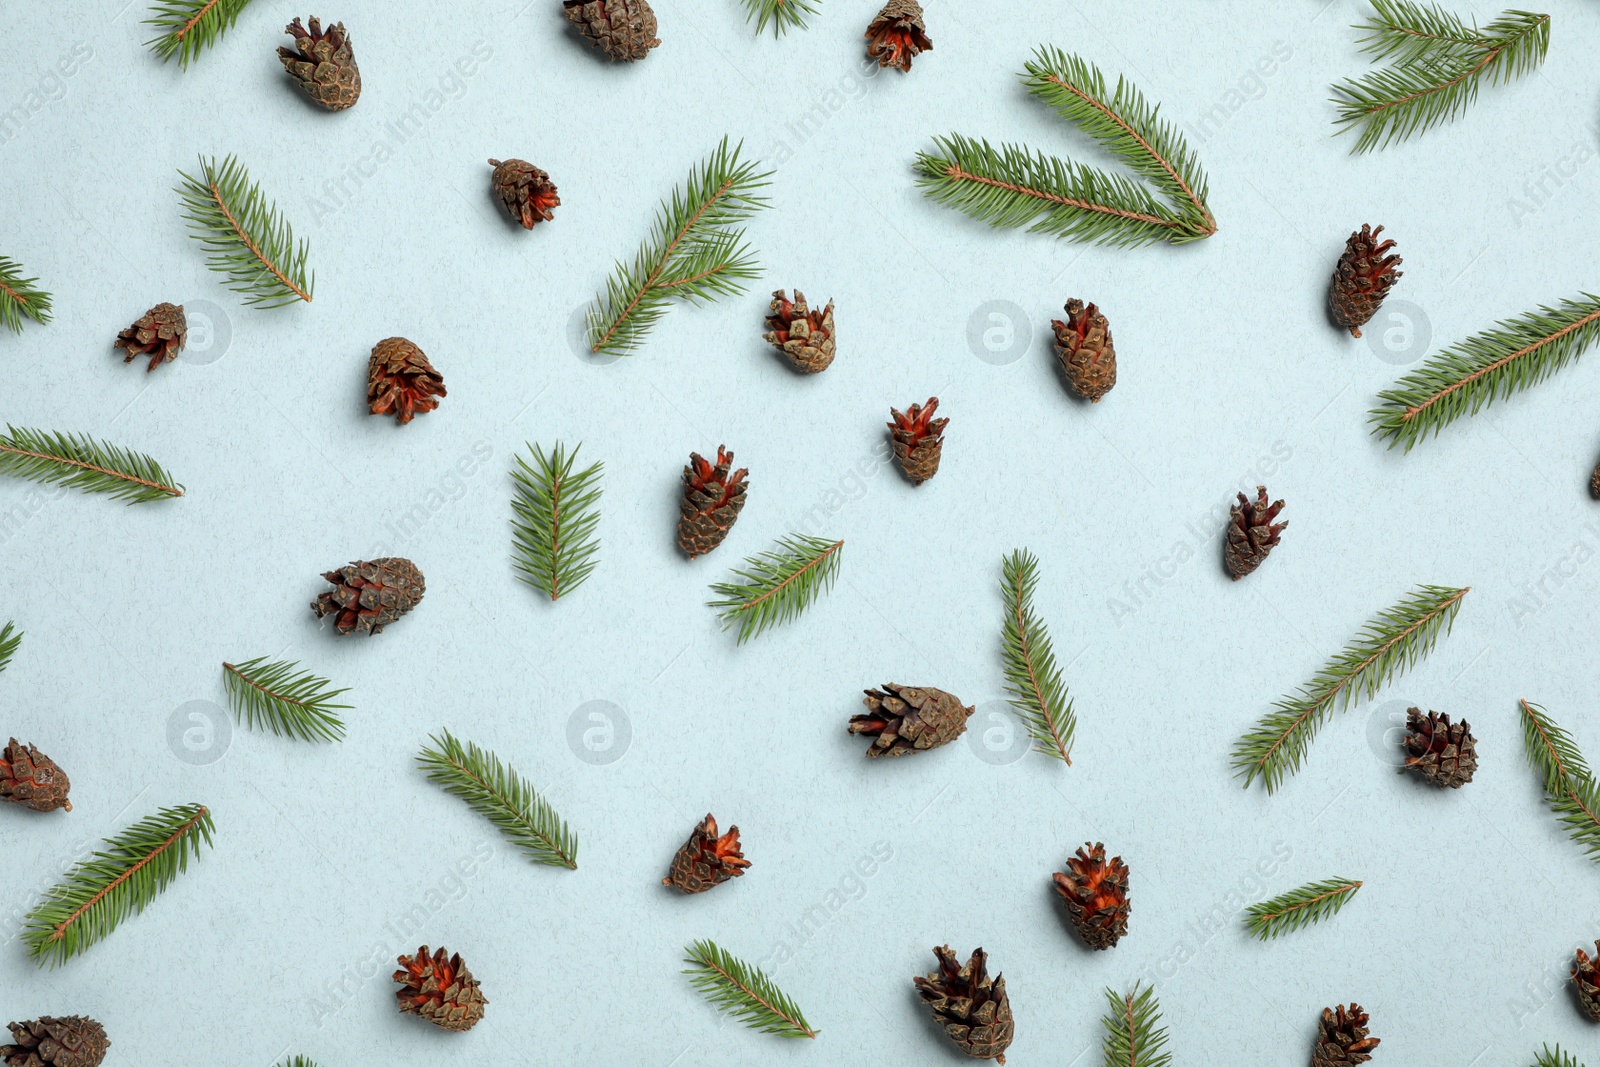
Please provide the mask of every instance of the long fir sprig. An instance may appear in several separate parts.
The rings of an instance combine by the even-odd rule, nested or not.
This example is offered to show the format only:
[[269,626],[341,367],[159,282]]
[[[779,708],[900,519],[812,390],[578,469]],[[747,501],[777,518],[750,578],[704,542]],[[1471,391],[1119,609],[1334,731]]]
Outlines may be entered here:
[[1422,585],[1367,622],[1355,639],[1322,667],[1308,684],[1276,702],[1273,710],[1234,746],[1233,766],[1247,787],[1259,776],[1272,793],[1286,777],[1300,770],[1312,739],[1331,713],[1373,695],[1379,688],[1428,655],[1441,635],[1449,632],[1468,589]]
[[210,47],[233,26],[250,0],[161,0],[150,8],[151,18],[144,20],[144,24],[156,28],[159,34],[145,43],[164,61],[177,57],[183,69],[202,51]]
[[1069,765],[1076,724],[1073,704],[1056,662],[1048,630],[1032,605],[1039,578],[1038,559],[1028,550],[1016,550],[1004,560],[1001,592],[1006,604],[1002,642],[1010,704],[1017,710],[1034,741],[1035,749]]
[[464,744],[446,730],[429,738],[432,747],[424,747],[416,759],[430,780],[461,800],[501,831],[528,859],[541,864],[577,870],[578,839],[565,822],[525,779],[491,752],[469,741]]
[[769,551],[745,559],[743,568],[736,568],[730,581],[713,584],[710,589],[721,598],[709,602],[709,606],[718,609],[725,630],[737,626],[739,644],[798,616],[823,592],[831,588],[837,577],[843,541],[796,535],[779,539]]
[[1585,1067],[1582,1063],[1569,1053],[1564,1052],[1558,1043],[1553,1050],[1548,1045],[1544,1045],[1537,1057],[1533,1067]]
[[60,484],[86,492],[107,494],[132,504],[184,496],[184,489],[151,456],[99,442],[87,435],[19,428],[8,425],[0,440],[0,473],[42,482]]
[[309,245],[304,239],[297,242],[290,223],[265,196],[236,157],[230,155],[219,163],[215,157],[201,157],[198,177],[179,171],[183,182],[178,188],[192,237],[200,241],[208,253],[207,266],[225,277],[227,287],[244,295],[244,304],[267,309],[313,299],[314,277],[308,270]]
[[267,662],[264,656],[236,664],[223,662],[225,683],[235,715],[252,728],[266,728],[279,735],[309,741],[339,741],[345,737],[344,725],[337,712],[352,707],[335,701],[349,689],[334,689],[328,680],[299,669],[299,663],[285,661]]
[[1101,1021],[1105,1031],[1103,1038],[1104,1067],[1169,1067],[1172,1056],[1165,1048],[1168,1038],[1167,1030],[1160,1025],[1160,1011],[1153,987],[1141,987],[1137,983],[1132,993],[1121,995],[1110,989],[1105,990],[1109,1010]]
[[538,444],[530,445],[532,464],[517,456],[512,476],[514,484],[513,508],[514,560],[520,579],[555,600],[581,585],[597,566],[600,486],[604,463],[597,462],[581,470],[574,470],[581,444],[569,452],[559,441],[548,454]]
[[1543,708],[1524,699],[1520,701],[1526,754],[1533,767],[1541,773],[1548,801],[1571,838],[1582,847],[1591,860],[1600,862],[1600,788],[1571,735],[1554,722]]
[[760,968],[751,966],[708,940],[700,940],[687,947],[685,962],[691,966],[683,972],[690,976],[693,986],[716,1007],[730,1014],[750,1028],[788,1038],[815,1038],[818,1032],[810,1026],[797,1004],[781,991]]
[[14,332],[21,333],[24,317],[41,324],[48,323],[52,316],[52,295],[38,287],[38,278],[24,277],[22,264],[0,255],[0,322]]
[[13,622],[8,621],[0,631],[0,671],[4,671],[9,665],[20,645],[23,635],[23,631],[17,630]]
[[1246,928],[1260,940],[1270,940],[1337,914],[1364,884],[1360,881],[1340,878],[1307,884],[1247,909]]
[[775,34],[780,37],[787,29],[802,29],[806,27],[806,17],[817,14],[819,10],[814,0],[741,0],[747,12],[747,21],[755,21],[757,33],[763,32],[769,24],[773,25]]

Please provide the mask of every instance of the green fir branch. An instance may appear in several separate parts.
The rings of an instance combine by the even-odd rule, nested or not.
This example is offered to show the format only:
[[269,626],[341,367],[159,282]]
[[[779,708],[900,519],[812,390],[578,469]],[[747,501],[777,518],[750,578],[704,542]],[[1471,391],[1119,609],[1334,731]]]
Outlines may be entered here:
[[211,847],[214,828],[209,809],[199,804],[163,809],[103,842],[104,848],[74,866],[25,918],[22,939],[34,960],[56,967],[107,937],[124,919],[143,912],[188,866],[191,858],[198,859],[202,844]]
[[235,715],[252,728],[266,728],[278,735],[309,741],[341,741],[345,735],[344,724],[336,713],[352,707],[334,701],[349,689],[331,689],[332,683],[309,672],[300,671],[298,663],[286,661],[267,662],[264,656],[237,664],[223,662],[225,683]]
[[1537,1057],[1533,1067],[1585,1067],[1582,1063],[1569,1053],[1564,1052],[1558,1043],[1553,1051],[1548,1045],[1544,1045]]
[[1132,993],[1121,996],[1109,988],[1105,991],[1109,1009],[1101,1021],[1105,1031],[1103,1039],[1104,1067],[1169,1067],[1172,1057],[1165,1047],[1168,1037],[1167,1030],[1160,1025],[1160,1011],[1153,987],[1142,988],[1137,983]]
[[843,541],[796,535],[779,539],[769,551],[745,559],[743,567],[733,570],[734,581],[712,584],[711,590],[722,598],[708,603],[717,610],[726,630],[737,625],[740,644],[772,627],[795,619],[825,591],[831,588],[837,577]]
[[23,277],[23,268],[19,262],[0,256],[0,324],[19,334],[22,330],[24,316],[40,324],[48,323],[52,316],[52,295],[38,287],[38,278]]
[[803,29],[807,26],[806,17],[817,14],[819,9],[813,0],[741,0],[747,12],[747,21],[755,21],[757,34],[764,31],[770,22],[774,27],[775,35],[780,36],[788,29]]
[[1307,884],[1247,909],[1246,927],[1260,940],[1269,940],[1319,922],[1338,913],[1363,885],[1361,881],[1336,878]]
[[1377,61],[1390,61],[1401,64],[1460,55],[1482,50],[1487,43],[1484,33],[1455,15],[1434,4],[1413,3],[1408,0],[1372,0],[1373,14],[1353,28],[1366,32],[1358,41],[1359,49]]
[[1028,550],[1016,550],[1004,560],[1001,592],[1007,604],[1003,635],[1003,651],[1010,702],[1024,721],[1038,751],[1071,765],[1070,754],[1077,722],[1072,702],[1054,655],[1049,633],[1032,604],[1039,579],[1038,559]]
[[150,8],[151,17],[142,24],[156,28],[158,35],[145,42],[164,62],[177,56],[181,67],[186,69],[189,63],[231,29],[250,0],[161,0]]
[[151,456],[97,441],[87,435],[44,431],[7,425],[6,433],[0,436],[0,472],[36,481],[59,484],[90,493],[104,493],[133,504],[184,496],[184,489]]
[[0,671],[4,671],[9,665],[20,645],[24,632],[16,629],[14,622],[8,621],[0,631]]
[[460,799],[500,830],[524,855],[535,863],[577,870],[578,839],[550,805],[512,768],[503,764],[495,754],[469,741],[464,745],[446,730],[440,736],[428,738],[434,747],[424,747],[416,759],[430,780]]
[[283,1062],[276,1067],[320,1067],[314,1061],[306,1057],[297,1055]]
[[313,299],[314,277],[307,269],[309,246],[305,240],[296,241],[290,223],[264,195],[235,157],[230,155],[219,163],[215,157],[201,157],[199,177],[179,171],[183,182],[178,188],[192,237],[200,241],[207,252],[207,267],[227,278],[225,286],[244,295],[246,306],[273,308]]
[[559,441],[549,454],[538,445],[529,445],[533,461],[531,465],[518,454],[512,476],[514,484],[513,508],[514,564],[521,580],[556,600],[582,584],[597,566],[600,486],[604,463],[598,462],[580,471],[573,471],[581,444],[568,452]]
[[716,1007],[730,1014],[750,1028],[788,1038],[816,1038],[818,1031],[811,1028],[797,1004],[781,991],[761,969],[752,967],[707,939],[687,946],[685,962],[691,966],[682,973],[690,975],[693,986]]
[[1525,751],[1531,765],[1541,773],[1548,802],[1573,840],[1580,845],[1591,860],[1600,862],[1600,788],[1571,735],[1554,722],[1543,708],[1524,699],[1520,701],[1523,717]]
[[1289,776],[1300,769],[1312,739],[1334,710],[1347,707],[1371,695],[1430,653],[1440,635],[1450,631],[1462,600],[1471,587],[1457,588],[1422,585],[1367,622],[1354,640],[1325,664],[1301,690],[1276,702],[1273,710],[1235,745],[1232,765],[1247,787],[1259,776],[1271,793]]

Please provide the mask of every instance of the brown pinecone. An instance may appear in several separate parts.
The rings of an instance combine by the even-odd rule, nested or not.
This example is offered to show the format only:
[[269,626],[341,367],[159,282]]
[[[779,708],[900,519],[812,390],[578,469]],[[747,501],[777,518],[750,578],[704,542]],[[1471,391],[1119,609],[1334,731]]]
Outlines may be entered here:
[[891,407],[892,420],[888,425],[892,434],[894,454],[903,471],[914,484],[919,485],[937,474],[941,458],[944,428],[948,423],[948,418],[932,419],[940,400],[933,396],[923,405],[913,403],[905,414]]
[[420,348],[405,338],[391,337],[377,343],[372,350],[369,362],[368,400],[370,413],[376,415],[394,414],[398,424],[404,425],[411,421],[416,413],[432,411],[440,405],[437,398],[447,395],[442,379]]
[[131,362],[138,356],[147,355],[151,358],[146,371],[152,371],[161,364],[175,359],[185,346],[187,337],[187,325],[183,306],[162,302],[150,309],[138,320],[118,334],[113,347],[126,350],[125,363]]
[[1334,1009],[1324,1008],[1319,1025],[1319,1035],[1312,1056],[1312,1067],[1339,1067],[1367,1062],[1372,1058],[1371,1052],[1380,1043],[1379,1039],[1368,1037],[1368,1017],[1358,1004],[1352,1003],[1347,1008],[1341,1005]]
[[1353,337],[1362,337],[1360,328],[1375,315],[1394,283],[1403,273],[1393,269],[1402,262],[1401,257],[1388,252],[1396,243],[1391,239],[1378,244],[1378,236],[1383,230],[1382,225],[1374,230],[1364,223],[1359,231],[1351,234],[1334,273],[1329,295],[1331,312],[1336,325],[1350,329]]
[[1429,712],[1425,715],[1415,706],[1407,712],[1407,736],[1404,742],[1407,753],[1404,766],[1418,771],[1434,784],[1457,789],[1472,780],[1477,764],[1474,738],[1466,721],[1452,724],[1448,714]]
[[329,111],[342,111],[355,105],[361,93],[361,78],[343,22],[333,24],[324,32],[317,17],[310,17],[308,33],[297,16],[284,31],[295,38],[296,49],[279,46],[277,52],[285,70],[296,79],[312,99]]
[[7,747],[0,751],[0,800],[20,805],[39,812],[47,812],[60,809],[70,812],[72,808],[69,798],[70,780],[51,759],[32,745],[23,745],[12,737]]
[[745,505],[747,469],[741,468],[730,473],[734,454],[719,444],[715,466],[697,453],[692,453],[682,475],[683,488],[677,536],[678,546],[692,559],[710,552],[723,542]]
[[868,28],[865,35],[869,40],[867,53],[869,58],[877,60],[880,67],[896,66],[904,72],[910,71],[914,57],[924,51],[931,50],[933,45],[926,32],[923,7],[915,0],[888,0]]
[[342,634],[357,632],[375,634],[414,608],[423,597],[425,590],[424,576],[408,558],[386,557],[369,561],[357,561],[337,570],[324,573],[323,578],[335,586],[334,590],[322,593],[311,606],[319,619],[331,614],[335,616],[335,629]]
[[1590,493],[1592,498],[1600,500],[1600,462],[1597,463],[1591,474],[1591,478],[1589,484]]
[[1004,1066],[1004,1053],[1014,1038],[1014,1022],[1003,977],[998,975],[991,981],[986,973],[986,954],[981,947],[975,949],[965,966],[958,964],[956,956],[947,945],[933,949],[938,961],[938,969],[925,977],[914,977],[913,982],[923,1002],[932,1010],[935,1020],[962,1052],[972,1057],[993,1059]]
[[709,812],[677,852],[670,866],[668,875],[662,879],[662,885],[673,887],[686,894],[701,893],[743,874],[750,864],[742,854],[737,826],[731,826],[726,834],[719,837],[716,820]]
[[641,59],[662,42],[656,36],[658,27],[655,13],[646,0],[563,0],[565,16],[598,48],[606,53],[611,60],[629,62]]
[[1055,352],[1070,387],[1079,395],[1096,403],[1113,388],[1116,382],[1116,354],[1107,319],[1092,302],[1087,305],[1075,298],[1068,300],[1064,307],[1067,320],[1052,320],[1055,337]]
[[430,958],[428,946],[422,945],[415,956],[401,956],[397,959],[401,969],[394,972],[393,980],[403,985],[396,995],[401,1013],[414,1014],[444,1029],[461,1032],[470,1030],[484,1016],[484,1007],[488,1002],[479,989],[479,984],[458,954],[451,956],[442,946]]
[[932,687],[912,687],[888,683],[881,689],[865,690],[865,703],[870,712],[851,717],[848,728],[851,733],[874,738],[865,755],[872,758],[887,756],[896,757],[936,748],[952,741],[965,732],[968,719],[975,709],[971,706],[964,707],[954,695]]
[[1069,907],[1069,919],[1082,938],[1093,950],[1112,948],[1126,933],[1130,908],[1128,898],[1129,870],[1120,857],[1113,857],[1108,863],[1103,843],[1079,848],[1067,862],[1067,872],[1053,874],[1054,887]]
[[783,289],[774,292],[766,322],[768,329],[765,339],[785,354],[795,368],[805,373],[821,373],[833,363],[836,347],[832,300],[821,312],[809,309],[803,293],[796,289],[794,301],[788,300]]
[[561,203],[556,187],[551,181],[548,173],[524,160],[512,159],[504,161],[489,158],[488,163],[495,168],[491,176],[492,188],[513,219],[530,231],[538,222],[553,220],[553,209]]
[[1258,486],[1256,500],[1252,503],[1243,492],[1238,494],[1238,503],[1233,506],[1225,540],[1224,553],[1225,566],[1235,581],[1253,572],[1279,542],[1281,531],[1289,524],[1272,522],[1286,505],[1282,499],[1269,504],[1265,486]]
[[45,1016],[33,1021],[8,1023],[14,1044],[0,1046],[0,1063],[8,1067],[98,1067],[103,1061],[110,1044],[102,1025],[93,1019],[80,1016],[54,1017]]
[[1575,963],[1571,975],[1578,997],[1580,1006],[1589,1019],[1600,1022],[1600,941],[1595,941],[1596,955],[1592,960],[1582,948],[1577,949]]

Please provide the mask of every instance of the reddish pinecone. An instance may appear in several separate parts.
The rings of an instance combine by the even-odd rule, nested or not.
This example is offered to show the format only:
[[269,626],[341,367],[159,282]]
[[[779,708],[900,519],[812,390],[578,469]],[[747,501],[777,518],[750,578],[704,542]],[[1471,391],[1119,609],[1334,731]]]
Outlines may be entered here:
[[956,956],[947,945],[933,949],[938,961],[938,969],[925,977],[914,977],[913,982],[923,1002],[932,1010],[935,1020],[962,1052],[974,1058],[989,1058],[1004,1066],[1004,1053],[1014,1038],[1014,1022],[1003,977],[998,975],[991,981],[986,973],[986,954],[981,947],[975,949],[965,966],[958,964]]
[[1279,543],[1281,531],[1289,524],[1272,522],[1286,505],[1282,499],[1269,504],[1265,486],[1258,486],[1257,498],[1253,503],[1242,493],[1238,493],[1238,503],[1233,506],[1225,540],[1224,553],[1225,566],[1235,581],[1251,573],[1265,560],[1271,549]]
[[17,804],[39,812],[47,812],[60,809],[70,812],[72,808],[69,798],[70,782],[68,776],[49,758],[32,745],[23,745],[12,737],[7,747],[0,751],[0,801]]
[[892,420],[888,425],[892,434],[894,454],[903,471],[914,484],[919,485],[934,476],[939,468],[943,442],[942,435],[949,418],[932,419],[940,400],[934,396],[924,405],[913,403],[905,414],[891,407]]
[[805,373],[821,373],[833,363],[836,348],[832,301],[820,312],[810,309],[802,292],[795,290],[795,301],[788,300],[783,289],[774,292],[766,322],[768,329],[765,339],[785,354],[795,368]]
[[932,687],[910,687],[890,683],[879,689],[865,690],[865,703],[870,712],[851,717],[848,728],[851,733],[874,738],[865,755],[872,758],[887,756],[896,757],[940,747],[959,737],[967,729],[967,720],[975,709],[971,706],[964,707],[954,695]]
[[416,413],[432,411],[440,405],[437,398],[447,395],[442,379],[420,348],[405,338],[391,337],[379,342],[373,348],[369,362],[368,400],[370,413],[376,415],[394,414],[398,424],[404,425],[411,421]]
[[1120,857],[1113,857],[1108,863],[1103,843],[1080,847],[1067,863],[1067,872],[1053,874],[1054,887],[1069,907],[1069,919],[1082,938],[1093,950],[1112,948],[1126,933],[1129,913],[1128,888],[1129,870]]
[[8,1067],[98,1067],[103,1061],[110,1044],[102,1024],[92,1019],[80,1016],[54,1017],[45,1016],[33,1021],[8,1023],[14,1044],[0,1046],[0,1063]]
[[397,959],[401,969],[394,972],[393,980],[403,984],[396,994],[401,1013],[414,1014],[444,1029],[462,1032],[470,1030],[482,1018],[487,1000],[459,954],[450,956],[442,946],[430,958],[428,946],[422,945],[414,957],[402,955]]
[[1116,357],[1107,319],[1092,302],[1087,305],[1075,298],[1067,301],[1064,308],[1068,320],[1052,320],[1056,355],[1070,387],[1079,395],[1096,403],[1113,388],[1116,382]]
[[655,36],[658,28],[655,13],[646,0],[564,0],[564,11],[568,19],[598,48],[606,53],[611,60],[629,62],[641,59],[662,42]]
[[1456,789],[1471,781],[1477,765],[1475,742],[1467,722],[1452,723],[1448,714],[1429,712],[1425,715],[1415,706],[1407,712],[1407,735],[1404,742],[1407,752],[1404,766],[1418,771],[1434,784]]
[[175,359],[185,346],[187,337],[187,325],[183,306],[162,302],[153,307],[134,323],[120,332],[113,346],[126,350],[125,363],[131,362],[138,356],[147,355],[151,358],[146,371],[152,371],[161,364]]
[[361,94],[361,77],[342,21],[329,26],[325,34],[317,17],[311,17],[309,33],[297,18],[284,30],[295,38],[296,48],[278,47],[278,56],[286,71],[296,79],[312,99],[330,111],[340,111],[353,107]]
[[1335,1009],[1324,1008],[1319,1025],[1319,1035],[1312,1057],[1312,1067],[1340,1067],[1367,1062],[1372,1058],[1371,1052],[1380,1043],[1379,1039],[1368,1037],[1367,1023],[1368,1017],[1358,1004],[1352,1003],[1347,1007],[1339,1006]]
[[923,7],[915,0],[888,0],[868,28],[865,35],[869,40],[867,53],[869,58],[877,60],[880,67],[896,66],[904,72],[909,72],[915,56],[934,47],[925,29]]
[[357,632],[375,635],[392,622],[409,612],[423,597],[425,590],[424,576],[408,558],[386,557],[370,561],[357,561],[337,570],[324,573],[323,578],[336,587],[331,591],[322,593],[311,606],[319,619],[331,614],[335,616],[335,628],[341,635]]
[[1403,274],[1395,269],[1402,261],[1399,256],[1388,252],[1396,243],[1390,239],[1379,244],[1377,239],[1384,227],[1374,230],[1364,223],[1359,232],[1352,233],[1334,273],[1330,290],[1330,307],[1335,324],[1349,329],[1354,337],[1362,337],[1360,328],[1374,316],[1393,285]]
[[491,177],[492,188],[513,219],[530,231],[538,222],[553,220],[553,209],[561,203],[556,187],[551,181],[548,173],[524,160],[512,159],[504,161],[489,158],[488,163],[495,168]]
[[675,855],[667,876],[662,879],[662,884],[673,887],[686,894],[702,893],[733,878],[741,876],[750,865],[741,852],[738,826],[733,826],[719,838],[716,820],[709,812]]
[[1592,960],[1582,948],[1577,950],[1575,963],[1571,975],[1582,1010],[1592,1020],[1600,1022],[1600,940],[1595,943],[1596,957]]
[[739,516],[745,503],[747,469],[741,468],[730,473],[734,454],[719,445],[715,466],[697,453],[692,453],[682,477],[683,487],[677,537],[679,547],[692,559],[708,553],[720,545]]

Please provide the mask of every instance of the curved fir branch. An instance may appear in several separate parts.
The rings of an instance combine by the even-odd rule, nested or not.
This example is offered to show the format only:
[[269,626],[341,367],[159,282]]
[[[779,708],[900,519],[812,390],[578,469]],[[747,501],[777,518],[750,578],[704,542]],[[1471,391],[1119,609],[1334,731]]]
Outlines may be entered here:
[[1363,885],[1361,881],[1336,878],[1308,884],[1247,909],[1246,927],[1260,940],[1268,940],[1313,924],[1338,913]]
[[600,484],[604,463],[598,462],[580,471],[573,470],[581,445],[568,452],[560,441],[549,454],[538,445],[530,445],[532,464],[517,456],[512,476],[514,484],[513,510],[514,563],[521,579],[555,600],[571,592],[591,574],[597,564]]
[[4,671],[9,665],[20,645],[24,631],[17,630],[13,622],[8,621],[0,631],[0,671]]
[[1102,1044],[1105,1067],[1169,1067],[1172,1056],[1165,1048],[1168,1038],[1167,1030],[1160,1026],[1160,1013],[1153,987],[1140,987],[1137,983],[1132,993],[1121,995],[1110,989],[1105,990],[1109,1010],[1101,1021],[1105,1031]]
[[1524,699],[1520,701],[1524,731],[1525,750],[1529,761],[1541,774],[1548,801],[1571,838],[1580,845],[1591,859],[1600,862],[1600,788],[1572,737],[1549,717],[1545,709]]
[[807,536],[792,536],[780,539],[770,551],[745,559],[744,567],[733,572],[735,580],[711,585],[711,590],[722,598],[708,603],[717,610],[726,630],[737,625],[739,643],[798,616],[824,591],[831,588],[837,577],[843,542]]
[[9,426],[0,438],[0,473],[42,482],[60,484],[91,493],[104,493],[132,504],[183,496],[185,490],[154,459],[144,454],[99,442],[86,435],[43,431]]
[[577,838],[549,804],[514,769],[503,764],[495,754],[469,741],[464,745],[446,730],[440,736],[428,738],[433,747],[424,747],[416,759],[430,780],[466,803],[495,826],[533,862],[576,870]]
[[0,255],[0,323],[17,333],[21,333],[24,317],[41,324],[48,323],[52,316],[52,295],[38,287],[38,278],[24,277],[22,264]]
[[178,188],[191,234],[207,250],[207,266],[225,277],[227,287],[244,295],[245,305],[272,308],[313,299],[314,277],[308,271],[309,243],[295,240],[291,224],[265,196],[232,154],[219,163],[215,158],[201,158],[198,178],[180,171],[183,182]]
[[1569,1053],[1564,1052],[1558,1043],[1553,1050],[1548,1045],[1544,1045],[1532,1067],[1585,1067],[1582,1063]]
[[818,1032],[810,1026],[797,1004],[779,989],[764,972],[731,955],[709,940],[701,940],[687,947],[685,962],[690,965],[683,973],[690,975],[693,986],[716,1007],[730,1014],[750,1028],[788,1038],[814,1039]]
[[262,657],[236,664],[224,662],[224,679],[235,715],[252,728],[266,728],[279,735],[307,741],[339,741],[345,737],[344,724],[336,713],[352,706],[334,702],[349,689],[332,689],[332,683],[309,672],[300,671],[298,663],[285,661],[269,662]]
[[151,17],[143,21],[158,31],[156,36],[145,42],[164,62],[176,56],[183,69],[202,51],[212,46],[227,30],[231,29],[250,0],[162,0],[150,8]]
[[1016,550],[1003,563],[1002,594],[1007,605],[1002,642],[1010,704],[1018,711],[1032,736],[1037,750],[1071,765],[1070,753],[1075,733],[1076,718],[1073,705],[1055,659],[1048,631],[1032,604],[1039,578],[1037,558],[1027,550]]
[[757,33],[763,32],[770,23],[774,28],[775,35],[781,36],[787,29],[806,29],[806,17],[817,14],[818,9],[813,0],[741,0],[747,12],[747,21],[755,21]]

